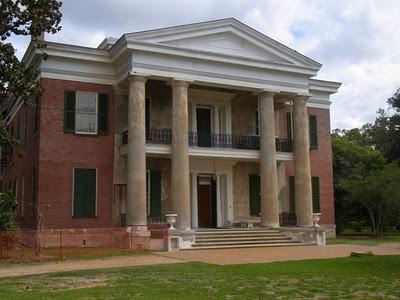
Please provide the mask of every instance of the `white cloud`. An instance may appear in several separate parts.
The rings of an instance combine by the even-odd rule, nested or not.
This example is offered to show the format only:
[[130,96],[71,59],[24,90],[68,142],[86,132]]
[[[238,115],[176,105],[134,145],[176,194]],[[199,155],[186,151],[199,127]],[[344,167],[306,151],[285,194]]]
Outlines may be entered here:
[[[338,94],[333,96],[332,115],[333,127],[349,128],[373,121],[378,107],[386,107],[386,101],[400,85],[400,35],[398,31],[400,27],[400,2],[396,0],[337,0],[333,1],[317,0],[232,0],[228,1],[212,0],[193,1],[175,0],[164,1],[160,0],[135,1],[125,0],[116,1],[98,0],[63,1],[63,30],[56,35],[46,37],[54,41],[91,46],[97,46],[105,36],[119,37],[122,33],[228,17],[234,17],[269,36],[324,64],[318,78],[344,82]],[[11,39],[19,50],[18,56],[21,57],[27,45],[27,39],[16,39]]]

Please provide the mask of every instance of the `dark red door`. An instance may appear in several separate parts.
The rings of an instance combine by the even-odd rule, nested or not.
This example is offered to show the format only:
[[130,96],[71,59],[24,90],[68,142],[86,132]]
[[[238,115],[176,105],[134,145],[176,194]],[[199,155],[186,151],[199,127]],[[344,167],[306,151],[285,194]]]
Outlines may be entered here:
[[211,178],[209,177],[199,177],[198,180],[198,226],[201,227],[211,227],[212,225],[211,208]]

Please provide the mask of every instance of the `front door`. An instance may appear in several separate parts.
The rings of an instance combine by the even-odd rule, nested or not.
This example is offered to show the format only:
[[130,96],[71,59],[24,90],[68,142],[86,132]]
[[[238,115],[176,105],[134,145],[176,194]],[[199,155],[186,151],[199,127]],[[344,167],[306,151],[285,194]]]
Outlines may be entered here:
[[197,107],[196,111],[197,123],[197,124],[198,146],[203,147],[210,147],[211,145],[211,109],[206,107]]
[[202,175],[198,177],[198,227],[216,227],[216,180],[213,176],[209,175]]

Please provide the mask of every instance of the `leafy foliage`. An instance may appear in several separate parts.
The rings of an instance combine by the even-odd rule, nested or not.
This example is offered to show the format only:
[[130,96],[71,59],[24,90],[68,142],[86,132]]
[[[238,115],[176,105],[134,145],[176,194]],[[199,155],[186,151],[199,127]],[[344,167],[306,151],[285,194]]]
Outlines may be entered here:
[[374,233],[378,237],[382,236],[384,226],[388,224],[390,215],[396,217],[400,211],[400,168],[391,164],[387,165],[381,170],[372,173],[368,176],[364,178],[348,178],[341,181],[340,186],[347,191],[347,197],[362,204],[366,209],[370,218]]
[[10,231],[15,230],[17,229],[16,218],[16,213],[17,205],[13,194],[9,192],[3,192],[1,193],[0,194],[0,231]]
[[350,138],[345,135],[341,136],[337,131],[332,136],[333,161],[334,181],[335,203],[336,226],[339,234],[345,224],[356,220],[364,224],[368,222],[368,216],[360,203],[347,197],[347,191],[341,185],[341,181],[348,179],[357,179],[361,180],[374,172],[383,168],[385,164],[385,160],[381,153],[370,146],[363,146],[353,140],[355,135],[359,141],[358,135],[353,131]]
[[[389,110],[379,109],[375,122],[366,124],[361,128],[355,128],[348,130],[334,130],[332,137],[335,199],[336,221],[339,232],[343,224],[356,221],[362,223],[371,223],[377,236],[381,235],[385,225],[393,225],[400,226],[400,197],[396,188],[400,185],[395,176],[399,176],[400,154],[400,88],[387,102],[391,106]],[[386,161],[394,164],[386,166]],[[397,194],[397,198],[392,197]],[[389,114],[390,110],[394,113]]]

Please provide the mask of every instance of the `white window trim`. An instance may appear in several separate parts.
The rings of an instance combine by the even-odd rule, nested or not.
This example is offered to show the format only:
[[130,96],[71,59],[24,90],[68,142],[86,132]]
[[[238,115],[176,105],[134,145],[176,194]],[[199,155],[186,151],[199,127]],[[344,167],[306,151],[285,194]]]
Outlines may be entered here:
[[[96,184],[95,203],[95,216],[93,217],[97,217],[97,206],[98,188],[98,168],[82,167],[75,167],[73,168],[72,181],[72,200],[71,204],[72,202],[71,208],[72,206],[71,216],[74,217],[74,194],[75,186],[74,188],[75,180],[75,170],[78,169],[95,169],[96,171]],[[81,219],[88,219],[86,218],[78,218]]]
[[[76,91],[75,96],[75,134],[90,135],[97,135],[98,133],[98,93],[92,92],[80,91]],[[77,131],[76,128],[76,120],[77,110],[78,94],[80,93],[91,94],[95,94],[96,100],[96,106],[95,104],[96,110],[96,117],[95,128],[95,132],[91,133],[93,132]]]

